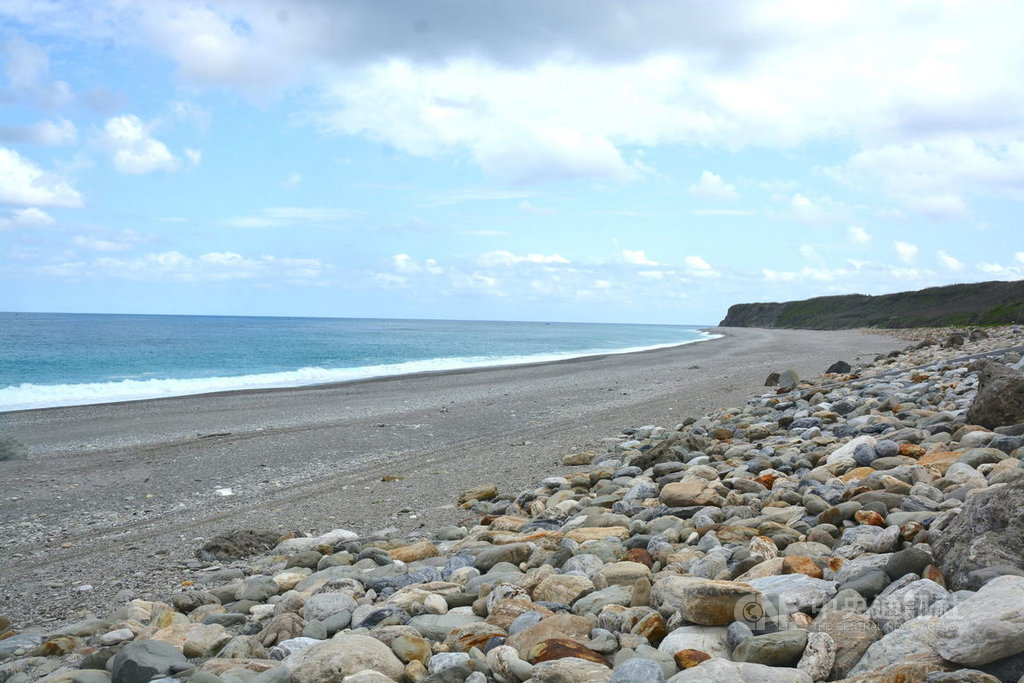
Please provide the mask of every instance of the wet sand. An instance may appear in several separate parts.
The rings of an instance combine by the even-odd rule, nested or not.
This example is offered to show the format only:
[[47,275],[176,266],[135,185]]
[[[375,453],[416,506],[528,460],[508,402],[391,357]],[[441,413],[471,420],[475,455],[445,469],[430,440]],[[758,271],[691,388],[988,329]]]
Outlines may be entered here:
[[[503,491],[515,492],[558,470],[564,454],[602,448],[601,441],[624,427],[654,424],[671,427],[688,416],[743,403],[761,390],[766,374],[794,367],[803,376],[817,375],[837,359],[856,362],[906,345],[896,338],[854,331],[834,332],[729,328],[722,339],[658,350],[530,365],[412,375],[313,387],[224,393],[134,402],[0,413],[0,432],[29,446],[30,461],[0,463],[0,515],[4,530],[0,544],[0,611],[19,625],[47,620],[66,621],[106,606],[122,590],[140,597],[166,594],[187,576],[183,565],[206,538],[223,531],[253,527],[318,532],[341,527],[367,534],[390,526],[406,531],[473,520],[453,505],[460,489],[495,481]],[[380,481],[385,474],[401,478],[397,481]]]

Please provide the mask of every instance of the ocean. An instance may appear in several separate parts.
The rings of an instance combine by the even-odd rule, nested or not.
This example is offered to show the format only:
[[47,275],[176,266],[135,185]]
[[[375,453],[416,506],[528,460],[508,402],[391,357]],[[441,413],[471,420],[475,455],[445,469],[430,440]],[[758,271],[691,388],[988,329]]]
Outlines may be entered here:
[[88,404],[247,389],[300,386],[420,372],[538,362],[609,353],[623,353],[712,339],[697,326],[387,319],[0,313],[0,411]]

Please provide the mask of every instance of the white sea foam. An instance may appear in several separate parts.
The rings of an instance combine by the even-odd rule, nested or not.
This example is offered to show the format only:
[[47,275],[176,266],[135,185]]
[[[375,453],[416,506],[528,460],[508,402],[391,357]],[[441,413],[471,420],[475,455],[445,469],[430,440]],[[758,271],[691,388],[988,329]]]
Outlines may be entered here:
[[546,362],[597,355],[630,353],[665,348],[718,338],[722,335],[702,333],[702,338],[688,341],[619,349],[593,349],[584,351],[489,358],[476,357],[444,358],[350,368],[334,368],[308,367],[290,371],[221,377],[178,379],[128,379],[110,382],[44,385],[27,383],[0,388],[0,412],[19,410],[149,399],[229,391],[306,386],[416,373]]

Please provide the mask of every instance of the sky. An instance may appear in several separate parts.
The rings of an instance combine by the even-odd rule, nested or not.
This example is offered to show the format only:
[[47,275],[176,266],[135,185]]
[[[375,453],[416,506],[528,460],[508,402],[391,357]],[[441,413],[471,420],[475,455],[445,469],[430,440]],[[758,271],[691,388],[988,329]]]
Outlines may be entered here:
[[0,311],[485,319],[712,324],[734,303],[851,293],[878,294],[946,284],[1024,278],[1024,39],[1024,3],[992,0],[788,0],[749,2],[565,0],[223,0],[5,0],[0,12]]

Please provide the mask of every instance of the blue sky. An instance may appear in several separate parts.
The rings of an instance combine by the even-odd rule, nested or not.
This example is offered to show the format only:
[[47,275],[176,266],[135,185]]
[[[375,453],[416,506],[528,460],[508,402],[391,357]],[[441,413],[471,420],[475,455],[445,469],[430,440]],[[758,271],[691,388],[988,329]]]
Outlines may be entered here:
[[1024,277],[1024,241],[1019,219],[1024,198],[1024,4],[999,2],[612,2],[604,0],[269,1],[9,0],[0,14],[0,310],[714,323],[736,302],[797,299],[832,293],[883,293],[951,283]]

